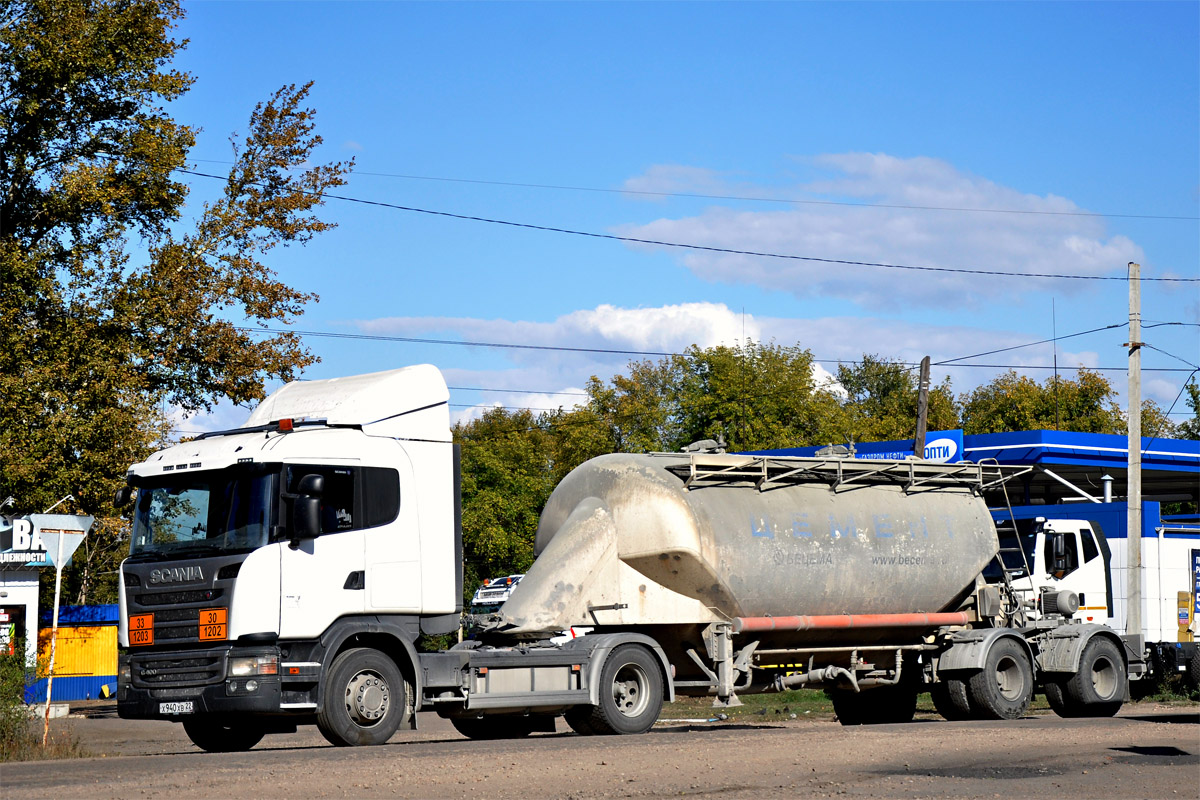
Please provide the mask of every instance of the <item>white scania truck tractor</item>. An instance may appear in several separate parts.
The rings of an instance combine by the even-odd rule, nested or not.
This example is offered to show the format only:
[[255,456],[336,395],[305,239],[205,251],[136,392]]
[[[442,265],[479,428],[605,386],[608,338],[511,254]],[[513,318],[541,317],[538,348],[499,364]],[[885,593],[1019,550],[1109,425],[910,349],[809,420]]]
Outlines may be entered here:
[[[458,451],[451,441],[446,384],[436,368],[425,365],[362,376],[288,384],[261,403],[244,426],[168,447],[129,469],[125,502],[136,492],[130,553],[120,569],[120,716],[180,721],[195,744],[211,751],[248,750],[266,734],[313,723],[335,745],[380,744],[433,709],[471,738],[502,738],[554,730],[556,716],[584,735],[645,732],[676,693],[714,696],[716,704],[737,705],[737,695],[805,685],[828,687],[844,724],[911,720],[918,690],[929,690],[950,718],[1012,718],[1024,712],[1035,690],[1046,691],[1062,715],[1114,714],[1126,697],[1127,675],[1141,653],[1110,627],[1077,619],[1078,597],[1050,586],[1020,589],[1020,572],[998,560],[999,540],[981,491],[997,477],[982,465],[749,456],[711,452],[603,456],[579,466],[556,488],[541,518],[532,566],[476,638],[439,653],[417,652],[418,636],[457,631],[463,604]],[[565,642],[560,632],[583,626],[592,632]],[[1062,559],[1065,546],[1051,535],[1050,559]]]

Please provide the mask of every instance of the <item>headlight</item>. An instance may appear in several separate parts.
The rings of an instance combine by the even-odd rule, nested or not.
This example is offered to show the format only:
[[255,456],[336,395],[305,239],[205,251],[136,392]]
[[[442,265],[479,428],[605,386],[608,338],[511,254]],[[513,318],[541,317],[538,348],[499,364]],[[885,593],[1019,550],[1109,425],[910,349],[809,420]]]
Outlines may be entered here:
[[228,677],[243,677],[253,675],[276,675],[278,671],[278,657],[274,655],[258,655],[260,656],[237,657],[229,659],[228,670]]
[[118,677],[118,682],[122,684],[129,684],[131,681],[131,665],[127,662],[119,664]]

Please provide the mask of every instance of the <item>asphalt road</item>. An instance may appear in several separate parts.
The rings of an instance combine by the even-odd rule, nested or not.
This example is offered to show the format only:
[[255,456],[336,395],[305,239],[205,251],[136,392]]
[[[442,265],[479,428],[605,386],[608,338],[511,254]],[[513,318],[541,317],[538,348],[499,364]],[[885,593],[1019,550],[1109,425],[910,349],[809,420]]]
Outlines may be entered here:
[[250,752],[223,755],[203,753],[190,744],[179,725],[168,722],[123,721],[114,717],[61,721],[95,757],[75,760],[0,765],[0,782],[5,800],[28,798],[271,798],[340,797],[481,798],[745,797],[1040,798],[1197,798],[1200,794],[1200,714],[1196,706],[1128,706],[1116,719],[1064,720],[1048,714],[1006,722],[920,721],[908,724],[845,728],[831,721],[802,720],[765,723],[661,724],[647,735],[627,737],[581,737],[564,731],[516,741],[478,742],[466,740],[436,716],[422,713],[420,731],[404,731],[383,747],[334,749],[313,729],[268,738]]

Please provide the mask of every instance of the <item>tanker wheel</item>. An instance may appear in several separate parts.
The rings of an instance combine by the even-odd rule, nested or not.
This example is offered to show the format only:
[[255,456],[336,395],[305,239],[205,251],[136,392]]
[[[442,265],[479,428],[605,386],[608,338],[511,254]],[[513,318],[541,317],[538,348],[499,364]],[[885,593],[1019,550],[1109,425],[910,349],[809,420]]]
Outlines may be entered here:
[[183,720],[184,731],[195,746],[209,752],[239,752],[249,750],[262,740],[265,735],[264,727],[252,719],[240,718],[236,719],[216,717],[195,717]]
[[1027,710],[1033,695],[1033,669],[1027,652],[1022,644],[1011,638],[1001,638],[993,642],[986,656],[984,668],[970,677],[966,685],[969,706],[977,719],[992,719],[997,720],[1018,718]]
[[933,684],[930,689],[931,698],[935,708],[942,717],[949,721],[959,721],[972,719],[975,715],[971,708],[965,680],[955,678],[943,678],[940,682]]
[[877,724],[890,724],[911,722],[915,714],[917,697],[917,692],[914,686],[906,684],[885,687],[859,692],[839,689],[831,690],[827,693],[831,700],[838,720],[841,724],[847,726]]
[[587,724],[598,735],[639,734],[650,730],[660,713],[663,701],[663,682],[659,663],[650,651],[639,645],[623,645],[614,649],[606,659],[601,674],[599,689],[599,704],[592,707]]
[[468,738],[475,740],[493,740],[522,738],[528,736],[532,733],[532,726],[526,717],[508,715],[506,716],[463,717],[451,717],[450,722],[457,731]]
[[1123,691],[1128,678],[1120,650],[1110,639],[1095,636],[1086,646],[1081,657],[1078,671],[1072,675],[1047,682],[1045,688],[1046,697],[1054,711],[1061,717],[1106,717],[1115,715],[1123,703]]
[[1200,690],[1200,648],[1197,648],[1193,653],[1188,661],[1186,676],[1188,684],[1193,691]]
[[324,738],[338,746],[375,745],[385,743],[409,717],[411,689],[396,664],[385,654],[370,648],[358,648],[344,651],[332,662],[317,713],[317,725]]
[[565,713],[564,718],[570,728],[578,734],[584,736],[596,735],[596,731],[592,728],[590,722],[593,712],[593,707],[588,705],[572,707]]

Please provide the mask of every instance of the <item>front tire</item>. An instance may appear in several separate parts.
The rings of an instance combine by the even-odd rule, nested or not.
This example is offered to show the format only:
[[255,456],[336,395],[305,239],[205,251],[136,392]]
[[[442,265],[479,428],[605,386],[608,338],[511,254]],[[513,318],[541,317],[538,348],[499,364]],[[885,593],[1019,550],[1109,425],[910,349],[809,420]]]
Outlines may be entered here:
[[1066,678],[1047,682],[1045,688],[1046,697],[1054,711],[1061,717],[1107,717],[1115,715],[1124,702],[1123,693],[1127,680],[1127,673],[1121,652],[1111,640],[1103,637],[1094,637],[1086,646],[1081,657],[1078,671]]
[[617,647],[608,655],[601,673],[599,705],[593,707],[586,724],[595,734],[606,735],[640,734],[650,730],[661,711],[663,700],[663,680],[658,661],[652,653],[643,646],[630,644]]
[[332,662],[317,713],[317,725],[323,736],[335,746],[377,745],[386,742],[408,718],[410,711],[410,689],[396,664],[385,654],[371,648],[355,648],[342,653]]
[[242,718],[236,719],[216,717],[196,717],[183,720],[184,732],[196,746],[208,752],[241,752],[251,749],[265,737],[265,730],[262,725],[251,719]]
[[1011,638],[1002,638],[994,641],[989,649],[983,670],[971,676],[966,683],[970,707],[978,719],[1006,720],[1019,718],[1028,709],[1033,693],[1033,669],[1027,652],[1022,644]]

